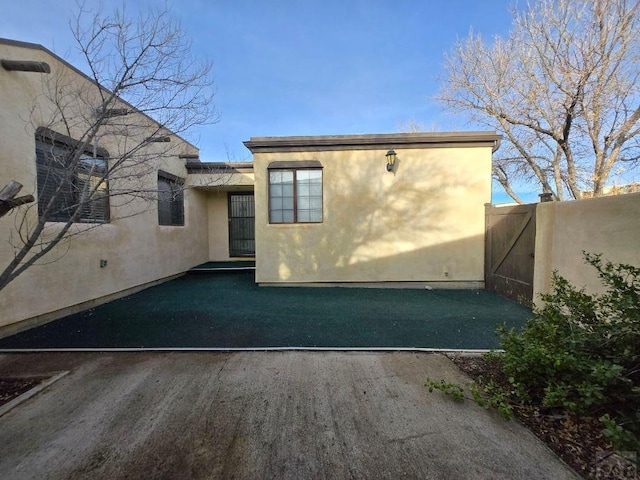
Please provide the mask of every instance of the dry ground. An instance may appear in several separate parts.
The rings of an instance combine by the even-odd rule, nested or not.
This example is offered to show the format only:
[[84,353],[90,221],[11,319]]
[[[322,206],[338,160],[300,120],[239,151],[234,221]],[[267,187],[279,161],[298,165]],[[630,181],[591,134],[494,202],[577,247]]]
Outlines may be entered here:
[[[540,406],[522,406],[514,405],[514,415],[522,423],[571,467],[585,478],[609,479],[613,480],[624,479],[640,479],[637,465],[632,465],[615,453],[613,448],[602,435],[602,425],[596,417],[578,417],[562,411],[546,409]],[[498,383],[504,383],[503,374],[481,356],[451,356],[454,363],[472,378],[476,379],[480,376],[487,380],[492,379]]]

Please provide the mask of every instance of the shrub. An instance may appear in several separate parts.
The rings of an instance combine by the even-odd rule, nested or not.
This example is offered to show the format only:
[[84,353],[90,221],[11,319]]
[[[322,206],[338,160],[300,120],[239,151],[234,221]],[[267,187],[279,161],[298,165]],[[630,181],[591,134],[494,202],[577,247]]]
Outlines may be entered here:
[[[543,307],[534,309],[534,318],[528,321],[522,331],[508,330],[504,325],[498,328],[504,353],[491,352],[485,355],[485,360],[492,377],[485,380],[481,375],[471,389],[472,398],[479,404],[488,408],[495,408],[507,419],[513,414],[512,404],[524,404],[599,418],[604,436],[619,450],[640,450],[640,307],[640,267],[603,261],[600,255],[584,253],[585,260],[596,269],[606,291],[599,295],[587,294],[584,289],[578,289],[557,273],[553,274],[552,292],[542,296]],[[461,386],[443,381],[437,382],[429,379],[426,384],[431,392],[436,388],[458,400],[468,398]]]
[[499,330],[504,350],[503,369],[511,386],[511,390],[520,401],[565,409],[579,415],[599,415],[603,424],[603,432],[617,447],[637,449],[640,436],[640,414],[637,409],[640,399],[640,269],[630,265],[610,263],[602,260],[601,255],[585,254],[585,260],[595,268],[607,291],[602,295],[592,295],[576,288],[558,274],[554,272],[552,293],[541,296],[545,306],[534,310],[535,318],[529,321],[521,332],[502,326]]

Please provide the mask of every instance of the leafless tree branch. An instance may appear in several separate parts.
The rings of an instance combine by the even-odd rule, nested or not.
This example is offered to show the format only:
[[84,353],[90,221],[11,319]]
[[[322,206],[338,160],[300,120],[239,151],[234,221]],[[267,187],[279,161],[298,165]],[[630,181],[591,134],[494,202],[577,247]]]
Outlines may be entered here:
[[[638,135],[640,123],[640,39],[638,34],[640,5],[639,0],[535,0],[524,12],[513,11],[513,26],[508,38],[496,37],[490,46],[473,31],[466,39],[457,42],[445,59],[445,73],[438,99],[452,111],[470,115],[470,119],[488,125],[504,134],[507,142],[519,153],[519,159],[502,162],[501,154],[511,155],[511,148],[498,152],[494,174],[509,195],[514,181],[534,181],[545,192],[551,192],[556,199],[579,198],[583,190],[591,190],[595,196],[601,195],[617,163],[638,158]],[[632,168],[637,168],[637,161],[631,160]]]
[[[33,115],[41,111],[37,105],[46,103],[53,113],[45,125],[34,119],[34,127],[44,127],[72,139],[66,146],[63,158],[59,160],[50,150],[51,167],[39,173],[43,178],[57,179],[46,204],[29,205],[13,209],[15,233],[12,237],[14,257],[0,274],[0,290],[44,257],[53,262],[65,253],[57,247],[68,245],[71,239],[101,226],[100,222],[85,222],[84,213],[107,195],[111,213],[110,222],[142,213],[158,198],[155,175],[162,163],[181,154],[186,145],[181,141],[164,141],[195,126],[217,121],[213,100],[214,92],[210,63],[197,62],[191,54],[191,44],[178,24],[166,10],[152,11],[137,20],[131,20],[123,9],[106,16],[100,11],[93,13],[79,3],[77,16],[70,24],[75,39],[88,67],[88,75],[93,81],[78,81],[78,74],[61,69],[44,83],[42,95],[34,100]],[[70,184],[76,188],[75,201],[66,205],[69,218],[52,222],[60,207],[60,201]],[[100,157],[105,166],[99,169],[96,162],[87,161],[87,157],[95,159],[108,144],[108,157]],[[87,179],[78,186],[79,171]]]

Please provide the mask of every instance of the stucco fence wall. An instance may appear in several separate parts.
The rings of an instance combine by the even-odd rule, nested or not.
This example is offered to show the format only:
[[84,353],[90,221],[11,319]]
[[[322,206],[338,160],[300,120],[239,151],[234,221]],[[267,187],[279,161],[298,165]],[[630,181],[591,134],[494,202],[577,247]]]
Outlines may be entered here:
[[589,293],[602,292],[603,288],[598,277],[595,269],[584,261],[583,252],[602,254],[603,258],[614,263],[625,263],[640,267],[640,193],[562,202],[550,202],[537,204],[536,216],[535,268],[534,273],[534,302],[540,305],[540,294],[551,291],[552,274],[554,270],[567,279],[574,285],[585,288]]

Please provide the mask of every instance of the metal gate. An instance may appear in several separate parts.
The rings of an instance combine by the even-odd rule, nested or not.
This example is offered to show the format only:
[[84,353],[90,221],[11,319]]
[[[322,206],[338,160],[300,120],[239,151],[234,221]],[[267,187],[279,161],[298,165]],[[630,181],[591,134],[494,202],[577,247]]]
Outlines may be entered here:
[[532,303],[533,297],[534,255],[535,251],[536,221],[535,217],[537,204],[527,204],[514,206],[496,207],[488,205],[485,211],[485,289],[499,294],[528,305]]
[[229,247],[229,253],[230,257],[240,257],[255,256],[255,219],[254,196],[253,192],[235,192],[228,194]]

